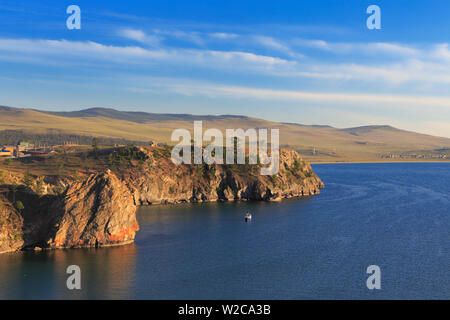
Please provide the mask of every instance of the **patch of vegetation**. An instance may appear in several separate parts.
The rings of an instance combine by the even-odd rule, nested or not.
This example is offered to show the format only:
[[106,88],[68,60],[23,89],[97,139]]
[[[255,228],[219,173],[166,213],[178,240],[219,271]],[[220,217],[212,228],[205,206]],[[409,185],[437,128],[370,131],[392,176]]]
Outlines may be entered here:
[[300,164],[296,158],[293,165],[293,168],[294,172],[297,172],[301,170],[301,168]]
[[145,155],[136,148],[130,145],[125,147],[116,149],[108,155],[108,162],[111,167],[117,166],[121,166],[128,163],[132,161],[138,161],[138,169],[142,171],[145,160]]
[[25,186],[29,188],[32,188],[34,185],[34,180],[35,180],[32,174],[28,171],[26,171],[24,175],[24,177],[22,181]]
[[164,147],[161,151],[163,155],[167,158],[170,158],[171,156],[171,151],[169,147]]
[[153,157],[158,160],[159,159],[162,157],[158,150],[153,150]]
[[0,145],[14,145],[21,140],[28,141],[35,145],[63,145],[68,142],[83,145],[91,145],[94,138],[97,139],[98,146],[108,146],[132,144],[137,145],[143,145],[147,143],[143,141],[136,141],[119,138],[111,138],[87,136],[74,134],[65,133],[59,130],[51,130],[47,133],[39,133],[39,134],[28,131],[20,130],[0,130]]
[[40,196],[42,196],[44,192],[44,181],[42,179],[38,179],[40,180],[37,180],[36,185],[35,192]]
[[17,210],[21,211],[25,209],[25,208],[22,202],[20,201],[16,201],[15,206]]
[[92,146],[95,157],[98,158],[99,148],[98,140],[97,138],[93,138],[92,141]]
[[214,178],[216,173],[216,170],[215,165],[211,165],[205,164],[203,166],[203,174],[206,179],[210,180]]
[[309,170],[305,172],[304,173],[306,177],[313,177],[314,175],[313,171]]
[[15,241],[20,239],[22,236],[22,234],[18,233],[14,233],[12,236],[13,240],[15,240]]
[[140,158],[137,166],[137,167],[139,171],[143,171],[144,169],[144,167],[145,161],[141,159]]
[[268,176],[271,181],[274,185],[277,185],[279,178],[275,175],[270,175]]

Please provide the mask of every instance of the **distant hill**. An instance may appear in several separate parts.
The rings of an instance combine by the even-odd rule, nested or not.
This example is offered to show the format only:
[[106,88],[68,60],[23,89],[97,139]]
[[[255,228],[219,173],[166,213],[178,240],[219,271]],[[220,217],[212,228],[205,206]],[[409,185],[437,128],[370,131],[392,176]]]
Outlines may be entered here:
[[57,134],[61,137],[70,136],[76,136],[78,141],[84,142],[92,137],[98,137],[105,141],[157,141],[171,144],[170,137],[173,130],[179,128],[193,129],[193,120],[203,120],[203,128],[217,128],[223,131],[228,128],[278,128],[280,132],[280,141],[281,145],[293,148],[303,154],[306,159],[314,161],[361,161],[396,160],[411,160],[424,159],[428,160],[450,158],[450,139],[401,130],[387,125],[368,126],[340,129],[325,125],[306,125],[294,123],[281,123],[243,116],[229,115],[214,116],[210,115],[170,114],[163,114],[140,112],[127,112],[103,108],[94,108],[69,112],[54,112],[6,107],[0,107],[0,144],[3,135],[8,131],[10,137],[12,131],[26,133],[27,140],[31,135],[48,137],[48,135]]
[[203,116],[203,115],[179,114],[162,114],[142,112],[126,112],[108,108],[91,108],[78,111],[65,112],[61,112],[39,111],[48,114],[66,117],[72,117],[76,118],[85,117],[102,117],[106,118],[130,121],[140,123],[144,123],[154,121],[173,121],[179,120],[184,121],[207,120],[217,120],[227,118],[237,118],[244,119],[248,118],[244,116],[228,115],[221,115],[217,116],[209,115]]

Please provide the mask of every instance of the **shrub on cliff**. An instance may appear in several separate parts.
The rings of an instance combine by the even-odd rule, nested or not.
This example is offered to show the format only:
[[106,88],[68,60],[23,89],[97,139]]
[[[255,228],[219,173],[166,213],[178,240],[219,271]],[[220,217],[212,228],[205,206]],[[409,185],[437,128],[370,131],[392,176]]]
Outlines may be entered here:
[[297,158],[294,162],[293,167],[294,171],[297,172],[301,170],[300,164],[297,160]]
[[24,177],[22,181],[26,187],[31,188],[34,184],[34,178],[32,174],[28,171],[24,174]]
[[305,174],[306,177],[313,177],[314,176],[314,172],[312,171],[306,171]]
[[20,211],[24,210],[25,207],[24,206],[22,202],[21,201],[17,201],[15,204],[16,209]]

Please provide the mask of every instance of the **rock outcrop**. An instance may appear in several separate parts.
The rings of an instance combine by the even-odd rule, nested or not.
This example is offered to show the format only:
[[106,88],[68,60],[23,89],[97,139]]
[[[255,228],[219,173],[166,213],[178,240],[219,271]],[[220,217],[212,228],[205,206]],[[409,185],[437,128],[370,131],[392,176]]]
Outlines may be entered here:
[[[0,253],[22,249],[47,249],[107,246],[127,244],[134,241],[135,234],[139,227],[136,218],[136,206],[167,203],[250,200],[279,201],[286,198],[318,194],[324,185],[311,168],[296,151],[288,149],[280,149],[280,167],[277,175],[265,176],[260,174],[261,165],[176,165],[171,161],[169,149],[164,147],[130,147],[120,154],[108,156],[113,166],[105,172],[73,177],[44,176],[39,178],[41,187],[37,194],[30,183],[21,186],[9,185],[10,190],[0,195]],[[120,165],[115,165],[115,159],[119,161]],[[124,156],[128,163],[124,165]]]
[[19,250],[24,245],[22,227],[23,229],[23,219],[20,214],[8,200],[0,195],[0,253],[1,253]]
[[129,189],[111,171],[103,174],[92,175],[82,182],[76,182],[68,188],[58,210],[62,213],[52,221],[52,234],[47,243],[50,248],[87,247],[107,246],[125,244],[134,241],[135,234],[139,227],[135,216],[136,209]]
[[271,176],[260,176],[259,165],[174,165],[169,158],[156,158],[154,151],[141,148],[140,151],[146,154],[148,167],[140,170],[129,170],[118,173],[127,184],[133,195],[136,205],[143,205],[169,203],[218,201],[251,200],[279,201],[284,198],[303,196],[318,194],[324,186],[322,182],[313,171],[310,165],[304,161],[296,151],[289,149],[280,149],[280,168],[278,174]]
[[43,196],[38,196],[30,190],[22,187],[15,191],[14,198],[21,202],[25,208],[19,211],[13,207],[11,199],[2,198],[0,206],[0,252],[15,251],[21,249],[44,249],[94,247],[120,245],[133,242],[136,232],[139,228],[136,218],[136,208],[130,191],[125,184],[109,171],[105,173],[93,174],[81,182],[73,182],[62,195],[56,196],[49,195]]

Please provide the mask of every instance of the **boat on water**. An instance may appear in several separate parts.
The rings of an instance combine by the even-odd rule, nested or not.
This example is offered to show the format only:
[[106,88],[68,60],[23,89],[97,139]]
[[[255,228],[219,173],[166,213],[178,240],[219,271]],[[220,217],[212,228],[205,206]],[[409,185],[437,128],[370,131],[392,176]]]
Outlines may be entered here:
[[252,220],[252,215],[251,214],[247,212],[245,216],[245,222],[248,222]]

